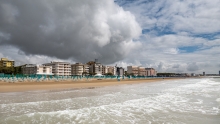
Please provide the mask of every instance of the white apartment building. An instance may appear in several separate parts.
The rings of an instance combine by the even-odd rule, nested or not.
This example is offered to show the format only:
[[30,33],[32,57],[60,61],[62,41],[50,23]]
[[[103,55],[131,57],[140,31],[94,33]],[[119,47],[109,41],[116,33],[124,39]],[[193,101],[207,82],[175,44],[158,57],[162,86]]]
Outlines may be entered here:
[[52,70],[52,66],[39,65],[33,64],[25,64],[27,65],[23,65],[21,68],[22,70],[22,74],[29,75],[53,75]]
[[71,74],[71,64],[67,62],[53,62],[44,64],[42,64],[48,66],[52,66],[52,73],[57,76],[70,76]]
[[108,66],[104,66],[103,64],[102,69],[102,75],[106,75],[104,74],[108,73]]
[[157,74],[156,70],[153,68],[147,68],[139,66],[140,67],[136,66],[127,66],[127,73],[130,74],[134,74],[135,76],[139,76],[137,75],[142,76],[156,76]]
[[125,70],[124,72],[124,68],[120,67],[119,71],[119,75],[122,76],[124,76]]
[[101,63],[92,63],[89,67],[89,73],[98,74],[102,74],[102,70],[103,72],[102,67]]
[[138,66],[127,66],[127,72],[128,74],[132,74],[136,76],[138,75]]
[[72,64],[71,67],[71,73],[72,75],[76,75],[80,76],[84,74],[83,73],[89,74],[89,66],[86,64],[78,63],[74,63],[76,64]]
[[138,75],[141,76],[146,76],[146,72],[145,67],[143,67],[139,66],[138,69]]
[[116,75],[116,67],[111,66],[107,66],[107,73],[113,73],[111,74]]
[[156,76],[157,75],[157,71],[153,68],[145,68],[146,72],[146,76]]

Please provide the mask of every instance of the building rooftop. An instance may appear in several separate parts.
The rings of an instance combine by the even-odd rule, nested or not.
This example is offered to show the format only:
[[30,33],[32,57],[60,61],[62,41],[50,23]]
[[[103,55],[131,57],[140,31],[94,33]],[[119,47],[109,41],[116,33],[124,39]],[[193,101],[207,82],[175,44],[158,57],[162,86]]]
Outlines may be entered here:
[[1,61],[12,61],[14,60],[9,60],[6,58],[1,58]]
[[68,62],[59,62],[51,61],[51,63],[46,63],[43,65],[48,64],[71,64]]

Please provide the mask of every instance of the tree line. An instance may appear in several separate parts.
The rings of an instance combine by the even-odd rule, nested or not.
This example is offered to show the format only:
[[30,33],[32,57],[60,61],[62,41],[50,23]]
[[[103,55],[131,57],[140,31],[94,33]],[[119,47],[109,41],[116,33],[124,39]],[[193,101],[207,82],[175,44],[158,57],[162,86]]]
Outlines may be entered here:
[[20,74],[21,74],[21,66],[17,66],[19,67],[0,67],[0,73],[9,74],[13,75]]
[[157,73],[157,76],[162,77],[172,77],[176,75],[175,73]]

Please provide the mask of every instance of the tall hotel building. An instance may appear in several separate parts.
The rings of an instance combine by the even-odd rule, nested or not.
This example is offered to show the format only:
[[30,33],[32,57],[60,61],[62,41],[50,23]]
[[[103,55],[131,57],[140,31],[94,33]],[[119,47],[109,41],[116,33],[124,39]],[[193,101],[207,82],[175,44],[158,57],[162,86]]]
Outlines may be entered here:
[[70,76],[71,74],[71,64],[67,62],[50,62],[52,63],[47,63],[42,65],[48,66],[52,66],[52,73],[57,76]]
[[156,76],[157,75],[157,71],[153,68],[145,68],[146,70],[146,76]]
[[102,64],[100,63],[94,63],[94,64],[90,66],[91,72],[93,72],[95,74],[102,74],[103,69],[102,68]]
[[111,74],[116,75],[116,67],[111,66],[107,66],[107,73],[113,73]]
[[145,68],[146,67],[140,67],[142,66],[138,67],[138,75],[141,76],[146,76],[146,72],[147,72]]
[[71,67],[71,75],[83,76],[81,75],[85,74],[89,74],[89,66],[86,64],[78,63],[74,63],[76,64],[72,64]]
[[132,74],[136,76],[138,75],[141,76],[156,76],[157,74],[156,70],[153,68],[146,68],[139,66],[140,67],[136,66],[127,66],[127,72],[128,74]]
[[117,70],[116,73],[117,76],[124,76],[124,68],[120,67],[117,67],[116,70]]
[[104,74],[108,73],[108,66],[106,66],[102,65],[102,75],[106,75]]
[[127,72],[128,74],[132,74],[136,76],[138,75],[138,66],[127,66]]
[[101,63],[100,64],[96,58],[95,62],[93,61],[91,61],[87,63],[89,66],[89,73],[96,74],[103,74],[103,68],[102,70],[103,66]]

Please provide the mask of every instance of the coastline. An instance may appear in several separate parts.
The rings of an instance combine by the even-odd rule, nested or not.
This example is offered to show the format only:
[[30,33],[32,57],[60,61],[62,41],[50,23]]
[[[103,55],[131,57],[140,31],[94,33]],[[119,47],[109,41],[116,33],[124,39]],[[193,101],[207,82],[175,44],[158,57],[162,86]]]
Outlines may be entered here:
[[62,90],[81,89],[90,89],[107,86],[112,86],[126,84],[132,84],[145,83],[149,83],[159,81],[170,80],[183,79],[185,78],[163,78],[165,79],[157,78],[150,78],[148,79],[126,79],[119,81],[118,81],[115,79],[94,80],[88,81],[61,81],[57,82],[53,81],[35,82],[20,82],[12,83],[4,82],[0,82],[0,93],[17,92],[35,91],[48,90]]

